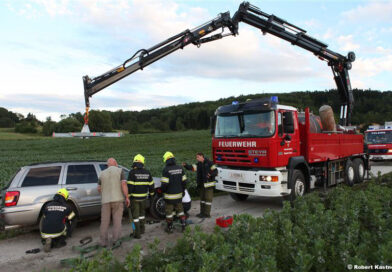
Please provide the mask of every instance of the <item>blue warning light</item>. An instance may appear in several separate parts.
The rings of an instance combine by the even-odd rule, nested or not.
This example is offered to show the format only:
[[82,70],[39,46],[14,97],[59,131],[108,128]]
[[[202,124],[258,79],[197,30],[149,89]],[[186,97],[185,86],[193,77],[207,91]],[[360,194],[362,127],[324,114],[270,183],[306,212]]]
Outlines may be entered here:
[[238,105],[240,103],[238,101],[234,101],[233,100],[232,105]]
[[278,104],[278,96],[271,96],[271,102],[274,103]]

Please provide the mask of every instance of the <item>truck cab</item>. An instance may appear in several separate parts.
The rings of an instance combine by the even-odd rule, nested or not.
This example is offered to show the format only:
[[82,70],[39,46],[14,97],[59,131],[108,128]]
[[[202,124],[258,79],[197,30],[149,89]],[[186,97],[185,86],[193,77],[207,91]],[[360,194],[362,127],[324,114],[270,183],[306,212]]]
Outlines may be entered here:
[[291,157],[300,155],[300,132],[298,122],[298,113],[296,108],[278,104],[277,96],[272,98],[252,100],[242,103],[234,102],[230,105],[222,106],[218,108],[215,115],[216,121],[212,145],[214,160],[218,167],[217,189],[238,193],[244,192],[249,195],[261,195],[274,197],[286,195],[290,193],[287,187],[287,166]]
[[392,122],[385,122],[385,126],[378,126],[374,125],[369,127],[367,131],[365,131],[365,142],[367,146],[368,153],[370,156],[370,160],[378,161],[387,160],[392,160]]

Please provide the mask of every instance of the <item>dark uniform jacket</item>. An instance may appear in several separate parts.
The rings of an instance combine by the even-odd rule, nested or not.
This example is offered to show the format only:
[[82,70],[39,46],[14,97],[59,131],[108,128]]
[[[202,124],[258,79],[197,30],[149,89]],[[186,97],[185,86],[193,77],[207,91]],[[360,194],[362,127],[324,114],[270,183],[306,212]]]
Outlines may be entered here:
[[166,165],[162,172],[161,187],[164,194],[164,198],[167,203],[173,204],[180,203],[182,200],[183,194],[185,190],[187,178],[183,169],[181,166],[177,165],[174,158],[171,158],[166,161]]
[[[215,185],[215,176],[216,178],[218,172],[217,171],[216,166],[209,159],[205,158],[204,157],[204,162],[197,162],[197,164],[190,165],[186,164],[184,167],[188,170],[197,172],[197,181],[198,187],[202,187],[207,188],[216,186]],[[210,174],[210,177],[208,177],[208,174]]]
[[151,197],[154,195],[154,182],[150,172],[146,169],[142,163],[137,162],[132,165],[133,169],[129,172],[127,184],[128,184],[128,194],[132,200],[133,199],[139,200],[141,201],[146,199],[149,191]]
[[63,196],[56,194],[53,201],[49,202],[45,207],[43,214],[43,221],[41,227],[41,235],[47,238],[51,237],[55,238],[66,234],[66,222],[68,218],[73,216],[70,214],[74,214],[70,206],[66,202]]

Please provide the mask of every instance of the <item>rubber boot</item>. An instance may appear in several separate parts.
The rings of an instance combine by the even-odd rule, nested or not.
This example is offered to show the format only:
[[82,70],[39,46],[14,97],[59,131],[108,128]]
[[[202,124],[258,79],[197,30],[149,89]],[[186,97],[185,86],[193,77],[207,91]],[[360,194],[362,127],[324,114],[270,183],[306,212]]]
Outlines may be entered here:
[[140,229],[140,222],[135,222],[135,228],[134,237],[135,239],[139,239],[141,238]]
[[181,222],[182,232],[184,232],[186,227],[186,217],[184,216],[182,216],[180,220]]
[[45,239],[44,250],[46,252],[50,252],[51,250],[52,242],[52,238],[47,238]]
[[141,219],[140,222],[140,233],[143,234],[145,233],[145,219]]
[[211,205],[205,205],[204,212],[204,216],[205,218],[209,218],[211,217],[210,215],[211,209]]
[[167,220],[167,225],[166,232],[170,234],[171,233],[173,233],[173,221],[171,220]]
[[200,213],[196,215],[197,217],[202,218],[204,217],[204,210],[205,204],[200,202]]

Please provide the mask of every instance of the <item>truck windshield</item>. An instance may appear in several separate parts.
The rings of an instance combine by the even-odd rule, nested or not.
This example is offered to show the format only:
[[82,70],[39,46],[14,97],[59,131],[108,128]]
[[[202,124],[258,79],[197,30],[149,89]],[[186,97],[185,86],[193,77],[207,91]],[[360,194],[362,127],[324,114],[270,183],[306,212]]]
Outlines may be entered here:
[[383,144],[392,143],[392,131],[374,131],[370,132],[366,132],[365,135],[365,142],[368,144]]
[[215,133],[215,137],[269,137],[275,134],[275,115],[274,111],[267,111],[267,112],[236,114],[238,115],[229,115],[217,116],[216,126]]

